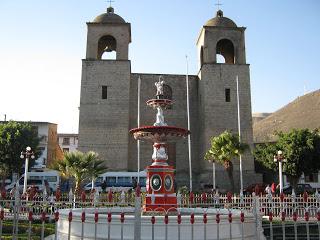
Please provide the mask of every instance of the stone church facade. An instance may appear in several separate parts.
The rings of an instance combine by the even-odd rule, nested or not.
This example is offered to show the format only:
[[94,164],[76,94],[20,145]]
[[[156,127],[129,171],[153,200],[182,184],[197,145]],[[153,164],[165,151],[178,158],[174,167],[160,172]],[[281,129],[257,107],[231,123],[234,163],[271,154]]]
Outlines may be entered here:
[[[152,125],[155,121],[155,112],[144,103],[155,96],[155,83],[159,78],[160,74],[131,73],[131,61],[128,58],[129,45],[131,41],[131,25],[118,15],[114,13],[114,8],[108,7],[107,12],[98,16],[91,22],[87,23],[88,30],[86,58],[82,60],[82,71],[79,128],[79,151],[86,151],[92,150],[98,152],[101,159],[105,160],[109,170],[122,171],[137,171],[137,143],[129,133],[130,129],[137,127],[137,120],[138,78],[141,78],[141,92],[140,121],[141,125]],[[212,183],[212,164],[206,162],[203,157],[210,144],[210,137],[218,135],[227,129],[238,134],[237,109],[236,76],[239,76],[239,88],[241,120],[241,134],[243,142],[253,146],[249,63],[246,63],[245,44],[244,36],[245,28],[239,27],[231,20],[223,16],[223,12],[219,10],[216,16],[203,25],[197,41],[198,55],[200,62],[198,75],[189,75],[191,140],[192,148],[192,165],[194,186],[198,187],[206,183]],[[166,95],[175,102],[171,109],[165,110],[166,122],[170,125],[187,128],[186,75],[161,74],[166,84],[164,90]],[[189,185],[188,144],[186,139],[168,146],[169,163],[175,166],[178,185]],[[254,173],[254,162],[251,154],[248,150],[243,156],[243,164],[244,186],[262,180]],[[151,163],[152,144],[141,142],[141,170]],[[218,166],[216,175],[218,188],[229,188],[227,176],[222,166]],[[239,183],[239,161],[235,159],[234,169],[235,183]],[[114,60],[103,60],[103,55],[113,51],[117,52]],[[222,55],[226,63],[217,63],[216,54]]]

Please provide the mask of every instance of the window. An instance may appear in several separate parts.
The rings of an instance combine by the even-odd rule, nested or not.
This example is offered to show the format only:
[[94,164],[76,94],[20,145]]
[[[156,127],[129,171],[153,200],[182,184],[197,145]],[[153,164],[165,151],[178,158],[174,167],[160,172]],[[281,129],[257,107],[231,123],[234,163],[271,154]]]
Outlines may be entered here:
[[305,176],[305,182],[318,182],[318,173],[312,173],[314,174],[306,175]]
[[107,99],[107,94],[108,96],[107,91],[107,86],[102,86],[102,99]]
[[38,135],[38,126],[32,126],[32,128],[31,126],[32,130],[35,134],[36,135]]
[[226,88],[225,91],[225,100],[226,102],[230,102],[231,100],[230,92],[230,88]]
[[232,41],[231,41],[227,39],[223,39],[219,41],[216,46],[216,55],[217,63],[224,63],[231,64],[235,64],[235,52],[234,47]]
[[121,184],[126,183],[130,183],[131,182],[131,178],[129,177],[118,177],[118,183]]
[[98,56],[97,56],[99,60],[103,59],[104,60],[114,60],[116,59],[117,43],[116,39],[112,36],[108,35],[101,37],[98,42]]
[[30,176],[29,179],[41,179],[40,176]]
[[108,182],[106,183],[116,183],[116,177],[107,177],[106,181]]
[[140,177],[139,181],[140,179],[140,185],[141,187],[145,187],[146,185],[146,177]]
[[57,182],[57,177],[55,176],[45,176],[45,179],[49,182]]
[[70,138],[63,138],[63,143],[61,144],[66,145],[70,145]]

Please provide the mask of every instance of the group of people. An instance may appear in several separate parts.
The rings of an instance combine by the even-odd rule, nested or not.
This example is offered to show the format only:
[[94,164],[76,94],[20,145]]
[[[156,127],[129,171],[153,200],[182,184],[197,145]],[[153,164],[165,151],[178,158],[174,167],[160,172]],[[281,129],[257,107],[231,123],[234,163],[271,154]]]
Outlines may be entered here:
[[277,185],[273,182],[271,185],[271,186],[268,184],[265,189],[265,193],[268,194],[275,194],[278,188],[279,188],[279,184]]

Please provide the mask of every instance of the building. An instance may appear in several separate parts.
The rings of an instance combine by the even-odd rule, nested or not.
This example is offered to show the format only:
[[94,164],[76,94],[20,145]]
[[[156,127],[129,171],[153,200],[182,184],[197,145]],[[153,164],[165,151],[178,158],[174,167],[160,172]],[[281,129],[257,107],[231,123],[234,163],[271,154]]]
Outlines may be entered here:
[[[40,139],[38,150],[42,152],[38,159],[35,160],[35,164],[31,167],[31,171],[41,171],[47,168],[54,160],[62,158],[61,157],[61,151],[57,141],[57,124],[48,122],[37,122],[27,121],[29,122],[25,122],[29,124],[33,127],[33,129],[37,134]],[[1,121],[0,123],[5,123]],[[23,150],[22,148],[21,151]]]
[[57,141],[57,124],[53,123],[45,122],[30,122],[30,123],[36,130],[40,139],[39,147],[38,148],[42,153],[38,159],[36,159],[35,164],[32,168],[34,170],[39,170],[47,168],[56,158],[57,156],[57,152],[59,152]]
[[72,134],[60,133],[58,135],[58,143],[60,147],[63,152],[73,152],[77,150],[78,150],[78,134],[70,133]]
[[[86,58],[82,60],[82,71],[79,128],[79,151],[86,151],[92,150],[98,152],[110,170],[137,171],[137,144],[129,133],[130,129],[137,127],[137,98],[138,78],[141,77],[141,102],[144,103],[155,95],[154,83],[159,80],[159,74],[131,73],[131,61],[128,57],[129,45],[131,41],[131,25],[118,15],[114,13],[114,9],[110,6],[106,12],[96,17],[93,21],[88,23]],[[202,26],[196,44],[199,61],[199,75],[189,75],[190,103],[190,114],[192,150],[192,165],[194,185],[198,186],[202,183],[208,183],[212,178],[212,165],[204,160],[204,155],[209,146],[210,137],[218,135],[227,129],[238,134],[236,76],[239,77],[241,124],[241,131],[242,141],[253,147],[250,81],[249,65],[246,61],[244,27],[239,27],[230,19],[223,16],[223,12],[219,10],[216,15]],[[166,83],[165,94],[174,100],[174,106],[166,112],[166,122],[171,125],[187,128],[186,84],[185,75],[171,75],[163,73],[163,78]],[[189,179],[188,153],[187,140],[186,140],[168,146],[169,163],[175,166],[178,185],[188,185]],[[262,179],[254,171],[254,162],[251,154],[248,150],[243,156],[244,186],[254,182],[258,182]],[[141,124],[146,125],[153,125],[155,112],[142,103],[140,110],[141,114]],[[152,150],[149,143],[141,143],[141,164],[142,168],[150,164]],[[230,188],[224,168],[219,166],[216,174],[219,188]],[[234,168],[235,184],[239,182],[239,161],[234,161]],[[108,59],[108,55],[115,52],[115,59]],[[224,59],[220,64],[216,59],[220,57]]]

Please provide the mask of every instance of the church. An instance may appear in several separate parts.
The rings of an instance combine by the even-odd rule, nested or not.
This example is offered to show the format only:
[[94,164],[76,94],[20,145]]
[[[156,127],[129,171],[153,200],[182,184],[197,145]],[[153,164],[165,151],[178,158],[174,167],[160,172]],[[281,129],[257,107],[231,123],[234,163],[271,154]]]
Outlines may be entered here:
[[[137,127],[138,103],[138,79],[141,78],[140,113],[140,125],[152,125],[155,121],[155,111],[149,108],[145,103],[148,99],[153,98],[156,92],[155,85],[161,75],[165,83],[164,88],[164,95],[174,102],[173,106],[165,111],[166,122],[170,125],[184,128],[188,128],[186,75],[170,74],[155,74],[135,73],[131,72],[131,63],[128,56],[131,39],[131,25],[115,12],[111,5],[106,11],[87,24],[87,36],[86,57],[82,61],[82,70],[79,127],[79,151],[96,151],[110,171],[137,171],[137,143],[129,133],[130,129]],[[196,44],[199,61],[198,75],[188,75],[189,85],[191,146],[193,184],[196,188],[212,183],[212,165],[204,160],[204,155],[210,145],[210,137],[218,135],[227,129],[238,135],[238,122],[237,89],[236,76],[239,80],[239,96],[241,127],[241,140],[253,147],[252,117],[251,108],[250,75],[249,65],[246,61],[245,44],[245,27],[240,27],[232,20],[224,16],[222,11],[218,10],[215,16],[199,27],[200,31]],[[185,139],[176,143],[170,143],[167,150],[169,158],[167,162],[175,167],[177,186],[189,186],[188,141]],[[250,149],[242,157],[244,186],[261,181],[261,177],[254,172],[254,161]],[[142,142],[140,149],[142,170],[151,163],[152,144]],[[223,167],[219,165],[216,172],[217,185],[221,190],[230,188],[226,172]],[[233,159],[235,184],[239,187],[239,159]],[[116,53],[115,59],[104,59],[104,55],[112,52]],[[224,63],[217,62],[217,56],[223,56]]]

